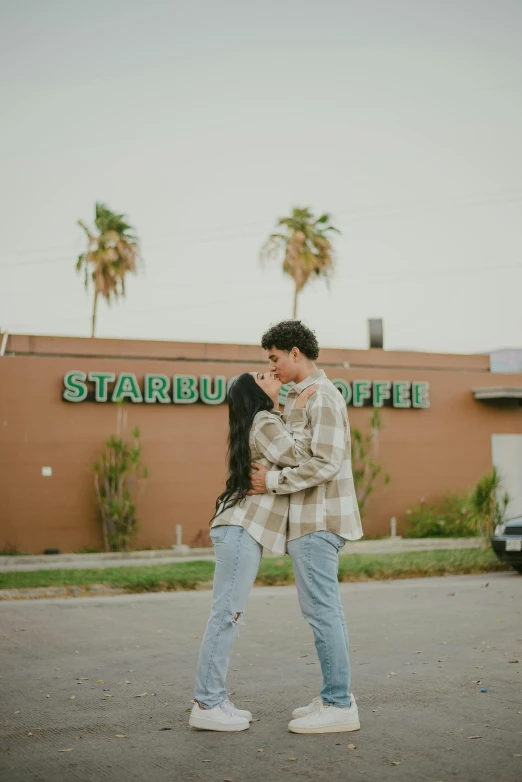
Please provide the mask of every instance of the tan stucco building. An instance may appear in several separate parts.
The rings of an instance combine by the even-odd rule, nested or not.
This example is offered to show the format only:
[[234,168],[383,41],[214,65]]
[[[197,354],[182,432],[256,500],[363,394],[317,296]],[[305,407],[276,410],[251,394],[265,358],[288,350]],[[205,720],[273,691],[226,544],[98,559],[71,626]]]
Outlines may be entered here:
[[[102,547],[94,488],[93,465],[101,453],[105,440],[115,431],[117,406],[110,402],[116,396],[126,400],[127,434],[136,426],[140,427],[144,462],[150,474],[138,504],[140,527],[134,547],[163,547],[175,543],[175,524],[183,524],[183,542],[190,543],[201,528],[206,530],[215,500],[224,485],[227,429],[226,382],[244,371],[264,368],[264,352],[257,346],[9,335],[0,362],[0,548],[9,545],[34,554],[53,547],[65,552]],[[351,425],[367,430],[374,405],[383,406],[378,458],[390,480],[388,486],[379,478],[363,523],[367,536],[388,534],[392,516],[399,518],[399,535],[407,507],[422,499],[434,499],[449,491],[468,490],[496,462],[505,473],[515,503],[522,503],[522,374],[492,374],[488,355],[459,355],[323,348],[317,363],[338,386],[348,402]]]

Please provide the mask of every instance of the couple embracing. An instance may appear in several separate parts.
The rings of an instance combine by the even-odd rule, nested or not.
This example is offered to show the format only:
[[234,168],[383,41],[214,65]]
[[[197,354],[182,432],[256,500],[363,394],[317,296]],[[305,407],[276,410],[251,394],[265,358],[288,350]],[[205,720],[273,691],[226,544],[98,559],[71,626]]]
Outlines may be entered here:
[[[262,346],[268,356],[269,372],[242,373],[229,387],[229,475],[225,490],[217,500],[210,532],[216,556],[212,608],[200,650],[190,722],[191,727],[219,731],[241,731],[250,727],[251,712],[237,709],[226,694],[226,676],[235,635],[258,571],[263,549],[291,556],[302,615],[311,626],[324,682],[320,694],[309,705],[294,709],[288,730],[297,733],[323,733],[359,730],[360,725],[356,700],[351,693],[348,636],[338,585],[338,554],[347,541],[363,537],[351,468],[350,433],[345,400],[315,363],[320,350],[314,333],[298,321],[285,321],[270,328],[262,337]],[[282,383],[291,385],[283,414],[279,413],[279,394]]]

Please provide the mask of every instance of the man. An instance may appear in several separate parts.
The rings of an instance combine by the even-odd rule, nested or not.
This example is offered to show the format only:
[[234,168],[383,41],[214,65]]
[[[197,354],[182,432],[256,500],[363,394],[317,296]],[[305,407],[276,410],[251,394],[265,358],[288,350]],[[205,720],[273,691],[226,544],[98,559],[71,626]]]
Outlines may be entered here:
[[270,368],[283,384],[291,384],[284,410],[285,418],[289,415],[299,394],[310,385],[317,385],[317,391],[309,399],[306,406],[307,418],[312,437],[311,446],[312,457],[297,467],[268,471],[261,464],[253,463],[252,493],[290,494],[290,502],[287,550],[292,559],[301,610],[304,617],[311,625],[323,676],[323,685],[320,695],[307,706],[295,709],[288,730],[298,733],[324,733],[358,730],[360,726],[356,701],[350,690],[350,673],[348,635],[338,587],[338,553],[348,540],[355,540],[363,536],[351,468],[350,434],[346,405],[341,394],[315,364],[319,351],[317,340],[313,332],[298,321],[284,321],[272,327],[263,335],[262,346],[267,353]]

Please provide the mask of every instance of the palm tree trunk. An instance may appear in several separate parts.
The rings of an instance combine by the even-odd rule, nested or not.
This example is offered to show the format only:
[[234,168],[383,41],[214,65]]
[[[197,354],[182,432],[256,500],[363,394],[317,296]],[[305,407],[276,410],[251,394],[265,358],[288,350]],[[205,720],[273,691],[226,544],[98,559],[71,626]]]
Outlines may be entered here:
[[95,336],[96,319],[97,309],[97,304],[98,300],[99,292],[98,290],[95,290],[93,310],[92,317],[92,322],[91,337],[94,338]]
[[297,286],[296,284],[294,291],[293,306],[293,319],[296,320],[297,318],[297,299],[298,295]]

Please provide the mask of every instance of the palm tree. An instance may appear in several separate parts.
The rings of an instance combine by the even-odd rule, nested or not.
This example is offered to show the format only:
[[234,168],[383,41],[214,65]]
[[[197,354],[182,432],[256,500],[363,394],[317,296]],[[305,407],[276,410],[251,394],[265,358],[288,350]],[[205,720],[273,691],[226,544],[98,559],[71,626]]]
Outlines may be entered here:
[[126,222],[125,215],[113,212],[101,203],[96,203],[95,212],[95,224],[97,232],[93,233],[81,219],[78,223],[86,233],[88,241],[87,251],[79,256],[76,266],[77,271],[84,269],[86,290],[88,290],[90,277],[94,285],[94,295],[91,336],[95,337],[97,306],[99,295],[103,296],[108,303],[125,295],[125,275],[129,272],[135,272],[142,259],[138,239],[133,228]]
[[294,208],[290,217],[279,218],[277,225],[284,228],[284,233],[272,233],[261,249],[261,260],[275,259],[282,260],[282,271],[291,276],[295,284],[293,307],[293,318],[297,319],[297,299],[299,294],[313,276],[321,276],[328,282],[334,271],[333,247],[327,233],[333,231],[340,233],[330,222],[330,216],[327,212],[316,219],[309,208]]

